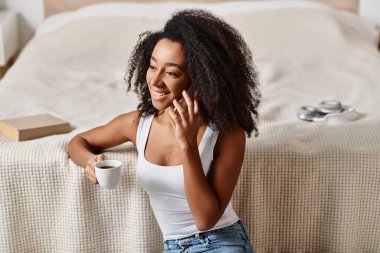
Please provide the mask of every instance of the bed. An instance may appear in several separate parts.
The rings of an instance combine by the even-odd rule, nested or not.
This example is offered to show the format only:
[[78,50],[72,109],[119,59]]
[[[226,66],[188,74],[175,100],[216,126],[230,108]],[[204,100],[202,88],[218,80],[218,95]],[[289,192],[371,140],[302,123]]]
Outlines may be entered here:
[[[131,51],[140,33],[146,30],[159,30],[174,9],[189,7],[205,8],[224,18],[241,32],[252,51],[259,75],[263,99],[259,111],[259,137],[247,139],[245,158],[240,178],[233,197],[233,204],[238,214],[246,222],[256,252],[332,252],[337,253],[380,252],[380,111],[377,106],[380,93],[380,55],[378,50],[379,34],[374,23],[356,15],[321,4],[306,2],[260,3],[246,1],[211,4],[189,3],[160,3],[147,5],[135,3],[117,3],[99,4],[52,16],[46,19],[0,83],[0,119],[50,113],[70,122],[72,129],[67,133],[17,143],[0,135],[0,252],[162,252],[162,237],[149,205],[149,199],[135,178],[136,150],[129,142],[105,151],[109,158],[123,161],[125,168],[121,185],[116,190],[106,190],[89,183],[82,169],[70,160],[65,150],[68,141],[78,133],[107,122],[117,115],[135,109],[138,101],[134,93],[127,93],[123,78]],[[302,121],[297,118],[297,109],[303,105],[315,105],[323,99],[336,99],[356,108],[359,118],[347,124],[335,125]]]

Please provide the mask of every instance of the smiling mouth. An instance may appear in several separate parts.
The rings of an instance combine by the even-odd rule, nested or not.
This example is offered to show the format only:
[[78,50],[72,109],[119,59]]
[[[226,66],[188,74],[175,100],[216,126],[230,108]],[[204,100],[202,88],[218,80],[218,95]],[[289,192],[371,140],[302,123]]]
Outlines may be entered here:
[[157,97],[162,97],[167,95],[171,92],[161,92],[153,91],[153,94]]

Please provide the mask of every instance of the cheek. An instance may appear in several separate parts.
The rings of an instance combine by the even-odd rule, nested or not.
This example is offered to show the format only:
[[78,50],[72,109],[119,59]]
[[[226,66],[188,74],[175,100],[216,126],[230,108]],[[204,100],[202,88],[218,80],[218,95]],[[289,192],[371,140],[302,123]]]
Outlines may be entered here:
[[169,88],[175,97],[181,97],[182,95],[182,91],[186,89],[187,89],[188,85],[189,84],[183,81],[177,81],[175,82],[167,83],[168,88]]
[[177,79],[173,82],[173,86],[177,87],[175,88],[179,90],[184,90],[188,88],[189,86],[189,80],[185,78],[180,78],[182,79]]
[[150,74],[148,70],[146,73],[146,81],[149,85],[149,80],[151,75]]

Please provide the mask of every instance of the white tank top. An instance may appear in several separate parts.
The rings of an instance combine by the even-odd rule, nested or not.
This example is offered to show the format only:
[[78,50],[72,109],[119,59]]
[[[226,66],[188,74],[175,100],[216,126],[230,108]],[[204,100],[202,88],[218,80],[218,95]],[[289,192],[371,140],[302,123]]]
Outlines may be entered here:
[[[154,115],[145,116],[141,116],[138,127],[136,138],[136,142],[138,154],[137,169],[137,177],[144,189],[149,194],[150,203],[154,214],[163,234],[164,240],[183,238],[200,232],[196,227],[195,221],[192,216],[185,193],[184,184],[183,165],[171,166],[162,166],[154,164],[146,160],[145,155],[145,149],[150,129]],[[208,125],[198,148],[204,173],[208,174],[213,157],[213,151],[219,132],[212,130]],[[220,219],[211,230],[228,226],[236,222],[239,218],[235,212],[230,201],[226,208],[224,213]]]

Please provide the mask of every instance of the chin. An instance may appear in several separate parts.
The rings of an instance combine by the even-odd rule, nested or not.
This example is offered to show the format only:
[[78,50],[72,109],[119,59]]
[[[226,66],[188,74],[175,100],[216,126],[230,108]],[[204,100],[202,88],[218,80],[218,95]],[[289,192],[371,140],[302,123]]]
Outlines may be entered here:
[[152,101],[152,104],[155,109],[159,111],[162,111],[168,108],[171,104],[165,104],[159,103]]

